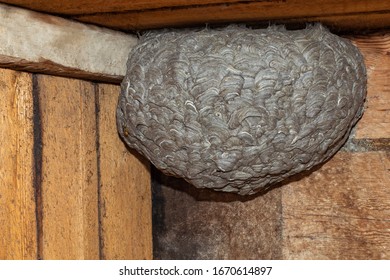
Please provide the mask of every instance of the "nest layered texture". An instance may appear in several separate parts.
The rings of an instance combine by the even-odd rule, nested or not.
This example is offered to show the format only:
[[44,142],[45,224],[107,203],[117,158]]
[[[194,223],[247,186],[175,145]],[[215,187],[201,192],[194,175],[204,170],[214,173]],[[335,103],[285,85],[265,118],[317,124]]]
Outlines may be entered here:
[[181,177],[197,187],[242,194],[252,194],[301,171],[307,170],[331,157],[345,142],[352,127],[361,116],[366,92],[366,72],[363,59],[358,49],[349,41],[332,34],[319,24],[299,31],[288,31],[281,27],[253,30],[238,25],[216,30],[205,29],[200,31],[188,30],[151,32],[143,36],[129,56],[127,74],[123,82],[117,110],[117,122],[119,133],[127,144],[148,158],[155,166],[166,174]]

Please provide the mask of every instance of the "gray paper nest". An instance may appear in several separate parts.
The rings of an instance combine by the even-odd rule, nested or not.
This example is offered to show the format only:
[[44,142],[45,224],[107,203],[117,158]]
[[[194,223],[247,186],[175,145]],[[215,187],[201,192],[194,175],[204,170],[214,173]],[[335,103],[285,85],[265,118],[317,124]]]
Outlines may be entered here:
[[352,127],[361,116],[366,92],[366,73],[363,59],[357,48],[349,41],[332,34],[319,24],[299,31],[287,31],[282,27],[254,30],[238,26],[231,26],[221,29],[162,31],[151,32],[143,36],[129,57],[127,74],[123,82],[117,112],[117,123],[120,135],[128,145],[147,157],[157,168],[169,175],[183,178],[197,187],[242,194],[251,194],[301,171],[307,170],[331,157],[345,142]]

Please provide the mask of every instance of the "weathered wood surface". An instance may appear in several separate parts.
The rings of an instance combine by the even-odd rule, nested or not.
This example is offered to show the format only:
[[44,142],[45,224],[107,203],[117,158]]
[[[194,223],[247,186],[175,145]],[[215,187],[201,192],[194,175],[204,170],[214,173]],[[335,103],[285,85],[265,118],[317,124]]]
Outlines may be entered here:
[[185,1],[173,0],[165,1],[157,0],[147,1],[139,0],[133,1],[103,0],[62,1],[3,0],[3,2],[17,5],[39,11],[65,15],[71,15],[75,19],[117,29],[127,30],[135,30],[166,27],[196,25],[203,25],[207,23],[252,22],[265,22],[272,21],[295,22],[320,21],[336,29],[343,30],[390,27],[390,3],[386,0],[375,1],[365,0],[348,0],[344,1],[332,0],[315,0],[311,1],[301,0],[291,0],[287,1],[273,0],[266,1],[262,0],[208,0],[204,1],[196,0]]
[[214,194],[204,190],[194,190],[192,186],[180,180],[169,178],[161,174],[154,180],[154,227],[155,257],[159,259],[390,259],[389,249],[390,243],[390,156],[387,151],[358,153],[340,152],[328,162],[312,173],[295,176],[290,182],[261,195],[245,199],[226,194]]
[[39,11],[50,13],[59,14],[74,15],[111,12],[118,12],[138,10],[156,9],[178,7],[185,7],[197,5],[210,5],[243,2],[255,2],[260,0],[185,0],[187,1],[179,0],[137,0],[133,1],[113,0],[69,0],[65,1],[57,0],[53,0],[49,1],[45,0],[3,0],[2,2],[19,6]]
[[282,242],[283,258],[288,259],[390,259],[390,153],[383,152],[350,153],[342,152],[309,176],[283,187],[282,191],[283,219]]
[[372,139],[383,138],[390,138],[390,55],[390,33],[383,33],[369,36],[357,36],[352,39],[362,52],[364,56],[367,69],[368,79],[367,100],[366,104],[367,108],[362,118],[358,124],[356,134],[356,138],[361,139],[368,138]]
[[153,185],[153,224],[154,258],[160,259],[282,259],[281,241],[282,211],[281,190],[277,189],[261,196],[251,197],[239,197],[233,194],[219,193],[209,190],[197,190],[183,180],[165,176],[155,170]]
[[390,155],[388,151],[356,153],[343,151],[339,153],[325,164],[313,172],[295,176],[288,182],[264,194],[250,198],[241,198],[226,194],[216,194],[203,190],[196,190],[190,185],[180,180],[170,178],[158,173],[153,185],[154,201],[154,230],[155,258],[162,259],[390,259],[389,249],[390,243]]
[[33,128],[33,101],[31,75],[8,70],[0,69],[0,137],[1,141],[0,150],[0,243],[0,259],[37,259],[37,238],[36,209],[34,185],[34,166],[32,150],[34,145]]
[[119,83],[126,71],[126,63],[129,51],[136,44],[137,40],[135,36],[130,35],[115,31],[79,23],[56,17],[0,4],[0,67],[4,67],[34,72],[44,73],[88,79],[93,80]]
[[0,168],[0,259],[150,259],[152,250],[150,176],[148,166],[127,150],[116,132],[115,115],[116,100],[119,90],[118,86],[98,84],[80,80],[24,73],[0,69],[0,134],[2,141],[0,148],[1,163]]
[[[166,27],[177,27],[227,23],[234,22],[242,22],[263,23],[267,25],[270,22],[296,23],[297,22],[316,22],[320,21],[336,30],[353,30],[370,28],[371,29],[389,27],[390,19],[390,4],[387,0],[377,1],[364,0],[356,1],[317,0],[313,1],[297,0],[291,1],[255,1],[216,5],[198,5],[190,7],[185,6],[168,9],[154,9],[139,11],[130,11],[119,13],[99,13],[95,14],[74,16],[75,19],[85,22],[97,24],[112,28],[123,30],[136,30]],[[345,16],[346,20],[342,20]]]
[[99,259],[98,210],[98,180],[96,134],[95,96],[93,83],[50,76],[38,75],[36,83],[41,117],[42,151],[41,186],[40,186],[42,221],[42,234],[41,238],[42,246],[40,254],[43,259]]
[[119,91],[118,86],[106,85],[100,85],[98,91],[98,101],[99,115],[98,124],[100,160],[100,200],[99,205],[101,214],[102,258],[107,259],[152,259],[151,196],[151,182],[149,170],[149,163],[134,152],[128,149],[120,139],[116,127],[116,108]]

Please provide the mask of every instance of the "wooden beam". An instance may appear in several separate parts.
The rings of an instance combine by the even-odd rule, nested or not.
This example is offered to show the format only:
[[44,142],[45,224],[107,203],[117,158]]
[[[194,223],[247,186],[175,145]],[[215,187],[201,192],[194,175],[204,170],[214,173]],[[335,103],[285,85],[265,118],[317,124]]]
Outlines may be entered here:
[[[44,12],[58,14],[74,15],[98,13],[111,12],[118,12],[140,10],[156,9],[178,7],[183,7],[203,5],[212,5],[250,2],[259,2],[265,0],[185,0],[187,1],[179,0],[137,0],[133,1],[113,0],[69,0],[65,1],[61,0],[53,0],[49,1],[45,0],[2,0],[1,2],[7,3],[34,10]],[[281,0],[270,0],[268,1],[277,2]]]
[[67,1],[55,0],[51,1],[39,0],[3,0],[3,2],[39,11],[64,15],[70,15],[79,20],[117,29],[127,30],[135,30],[166,27],[176,27],[194,25],[203,25],[207,23],[248,22],[281,22],[305,22],[320,21],[338,30],[352,30],[369,28],[373,29],[389,27],[390,2],[386,0],[373,1],[369,0],[347,0],[343,1],[335,0],[291,0],[287,1],[279,0],[190,0],[186,1],[176,0],[147,0],[122,1],[118,0],[71,0]]
[[256,1],[220,4],[221,5],[204,5],[173,7],[170,9],[154,9],[139,11],[127,11],[111,13],[100,13],[88,15],[75,16],[74,18],[81,21],[92,23],[123,30],[136,30],[167,27],[176,27],[200,25],[218,23],[241,22],[260,22],[264,23],[281,21],[285,23],[294,22],[320,21],[337,29],[343,30],[390,27],[390,2],[386,0],[375,1],[365,0],[348,1],[330,0],[314,0],[310,1],[302,0],[292,0],[288,1]]
[[303,17],[282,19],[278,19],[274,21],[277,24],[284,24],[288,26],[299,26],[304,27],[306,23],[314,23],[321,22],[325,26],[335,33],[353,33],[355,34],[364,32],[365,33],[372,33],[375,31],[390,28],[390,11],[384,11],[386,12],[370,13],[372,12],[364,13],[344,14],[338,15]]
[[116,83],[120,82],[126,70],[126,63],[129,51],[136,44],[137,40],[135,36],[93,26],[78,23],[68,20],[0,4],[0,67],[65,76]]

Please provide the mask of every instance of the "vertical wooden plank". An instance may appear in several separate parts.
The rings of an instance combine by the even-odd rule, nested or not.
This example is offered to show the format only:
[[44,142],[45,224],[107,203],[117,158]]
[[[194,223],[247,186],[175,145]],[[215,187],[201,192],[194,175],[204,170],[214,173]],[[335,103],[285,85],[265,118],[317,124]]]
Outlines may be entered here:
[[100,190],[102,257],[106,259],[152,259],[151,204],[151,186],[149,164],[133,151],[128,150],[118,136],[116,125],[116,108],[119,90],[119,86],[107,85],[99,85],[99,118],[98,122],[100,154]]
[[37,255],[37,234],[33,180],[33,147],[34,143],[33,130],[33,104],[31,75],[25,73],[8,70],[0,69],[0,137],[1,141],[0,152],[0,259],[36,259]]
[[41,257],[45,259],[99,259],[98,213],[98,201],[97,188],[98,184],[97,167],[96,126],[95,101],[94,87],[92,83],[79,80],[40,75],[37,78],[39,99],[40,103],[42,144],[42,174],[41,191],[42,213],[42,248]]
[[340,152],[328,162],[309,176],[283,187],[283,257],[287,259],[390,259],[390,189],[389,154],[385,152],[377,152],[355,153]]
[[357,125],[356,138],[360,139],[369,138],[367,139],[386,138],[390,138],[390,77],[389,73],[390,69],[390,37],[389,33],[384,35],[374,35],[362,37],[358,37],[354,39],[355,44],[358,46],[365,58],[365,62],[368,76],[366,109],[362,118]]

